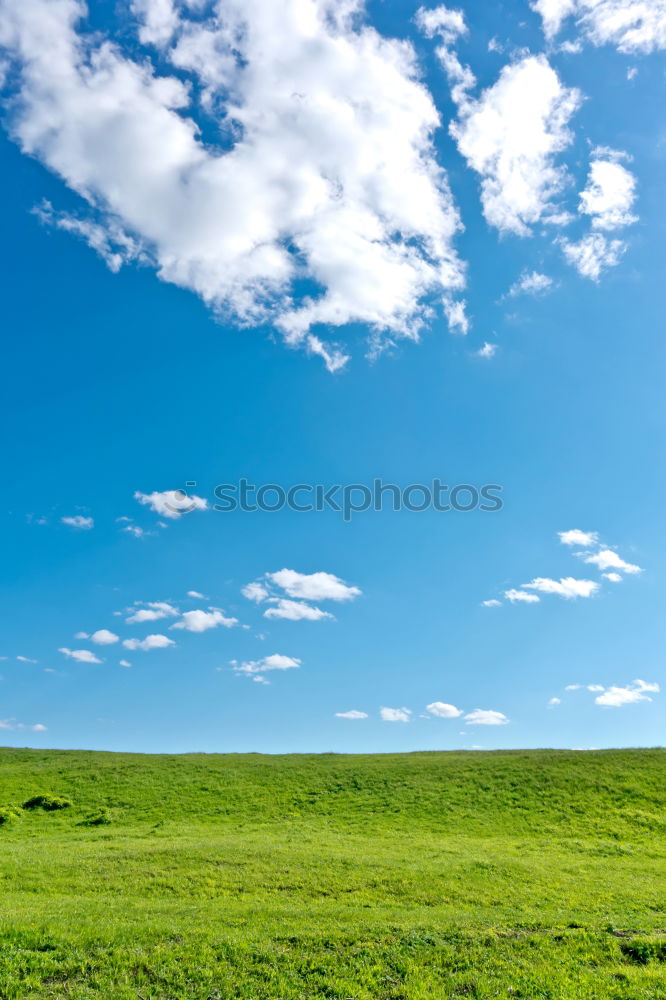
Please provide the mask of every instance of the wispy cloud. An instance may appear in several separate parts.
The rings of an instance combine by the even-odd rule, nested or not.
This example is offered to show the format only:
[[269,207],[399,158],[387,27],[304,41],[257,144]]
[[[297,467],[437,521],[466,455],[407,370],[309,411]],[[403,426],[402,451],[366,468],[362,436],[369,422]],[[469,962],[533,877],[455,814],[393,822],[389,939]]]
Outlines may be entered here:
[[91,650],[81,649],[73,650],[67,647],[60,647],[58,651],[69,658],[82,663],[99,664],[103,662]]
[[61,523],[78,530],[89,530],[93,528],[94,524],[94,520],[92,517],[79,515],[73,515],[71,516],[65,516],[61,518]]

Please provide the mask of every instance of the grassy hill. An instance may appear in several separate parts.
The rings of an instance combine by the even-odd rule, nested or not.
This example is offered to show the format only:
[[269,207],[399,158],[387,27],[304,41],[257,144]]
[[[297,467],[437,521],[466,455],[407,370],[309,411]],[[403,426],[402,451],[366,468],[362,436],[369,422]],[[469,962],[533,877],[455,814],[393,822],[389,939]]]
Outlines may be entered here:
[[[284,1000],[384,998],[388,1000],[512,997],[558,1000],[664,1000],[666,996],[666,751],[439,753],[370,756],[150,755],[0,749],[0,1000],[66,997],[78,1000]],[[63,808],[49,808],[49,797],[60,797]]]

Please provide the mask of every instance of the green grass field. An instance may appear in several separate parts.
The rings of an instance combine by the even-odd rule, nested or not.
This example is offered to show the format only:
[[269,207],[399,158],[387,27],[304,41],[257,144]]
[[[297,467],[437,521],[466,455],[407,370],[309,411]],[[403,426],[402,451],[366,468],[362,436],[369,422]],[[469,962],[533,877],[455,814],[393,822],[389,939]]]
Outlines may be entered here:
[[[666,997],[666,751],[439,753],[371,756],[145,755],[8,749],[0,751],[0,869],[2,904],[0,927],[0,997],[5,1000],[60,997],[112,1000],[188,1000],[346,998],[548,998],[552,1000],[653,1000]],[[43,794],[72,800],[65,809],[12,808]]]

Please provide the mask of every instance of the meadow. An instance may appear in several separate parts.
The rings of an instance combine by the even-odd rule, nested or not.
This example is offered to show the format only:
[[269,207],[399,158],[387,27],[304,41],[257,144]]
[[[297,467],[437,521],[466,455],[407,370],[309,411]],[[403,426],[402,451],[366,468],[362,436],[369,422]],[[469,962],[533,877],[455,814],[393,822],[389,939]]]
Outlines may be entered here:
[[663,1000],[666,996],[666,750],[466,752],[387,755],[153,755],[2,749],[0,755],[0,999],[13,1000],[61,997],[76,1000],[366,1000],[443,1000],[447,998],[547,998],[551,1000]]

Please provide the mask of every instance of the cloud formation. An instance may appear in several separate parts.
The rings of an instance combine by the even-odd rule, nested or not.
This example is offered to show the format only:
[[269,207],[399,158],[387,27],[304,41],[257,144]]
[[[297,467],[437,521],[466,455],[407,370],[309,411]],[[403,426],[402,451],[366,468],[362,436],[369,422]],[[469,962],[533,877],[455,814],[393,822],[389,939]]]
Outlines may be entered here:
[[383,721],[392,722],[398,722],[407,723],[411,721],[412,710],[405,707],[400,708],[382,707],[380,709],[380,716]]
[[[88,204],[78,215],[54,214],[58,225],[82,236],[115,269],[136,258],[151,262],[161,279],[192,290],[214,309],[248,325],[272,321],[289,343],[321,356],[331,372],[343,367],[348,355],[311,332],[312,325],[367,324],[374,339],[418,336],[425,297],[447,295],[463,286],[463,270],[452,243],[460,224],[444,171],[437,165],[431,139],[440,118],[421,80],[410,42],[386,39],[361,22],[361,2],[329,0],[218,0],[207,7],[171,4],[168,0],[134,0],[141,42],[158,49],[153,60],[125,37],[115,41],[85,30],[86,6],[78,0],[1,0],[0,39],[18,73],[6,75],[18,88],[9,128],[24,152],[40,159]],[[214,117],[220,136],[217,146],[201,137],[198,118]],[[312,294],[296,304],[292,287],[305,278],[312,284]]]
[[238,619],[231,617],[226,617],[221,609],[211,608],[208,611],[200,609],[184,612],[181,620],[171,625],[170,628],[175,629],[186,630],[192,632],[203,632],[219,626],[230,628],[238,624]]
[[139,650],[146,651],[164,648],[175,645],[174,640],[162,634],[152,634],[141,640],[133,638],[123,640],[123,646],[130,650]]
[[661,0],[536,0],[530,6],[541,15],[545,36],[550,40],[554,39],[568,19],[573,17],[584,39],[597,46],[612,44],[622,52],[636,54],[646,54],[656,50],[666,48],[666,4]]
[[149,494],[145,494],[135,490],[134,497],[140,504],[145,505],[161,516],[170,519],[177,519],[196,510],[208,510],[208,502],[199,496],[186,494],[183,490],[167,490],[161,492],[155,491]]
[[476,709],[464,716],[465,722],[469,725],[479,725],[496,726],[508,724],[510,720],[501,712],[494,710],[488,710]]

